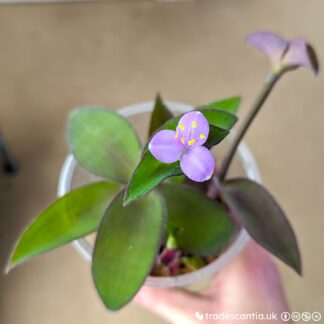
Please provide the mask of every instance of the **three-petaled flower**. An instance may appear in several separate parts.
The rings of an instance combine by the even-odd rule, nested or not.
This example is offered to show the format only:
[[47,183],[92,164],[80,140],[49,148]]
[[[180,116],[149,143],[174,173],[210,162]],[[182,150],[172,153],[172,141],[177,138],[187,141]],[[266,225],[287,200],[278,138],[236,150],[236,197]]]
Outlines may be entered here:
[[207,120],[201,112],[197,111],[193,111],[183,115],[179,121],[175,131],[173,130],[161,130],[154,135],[149,144],[149,150],[156,159],[164,163],[173,163],[179,160],[181,169],[186,176],[190,179],[197,182],[202,182],[210,179],[215,169],[215,161],[210,151],[205,147],[203,145],[207,140],[209,132],[209,125]]
[[270,59],[273,70],[275,73],[300,67],[305,67],[317,74],[319,69],[319,67],[315,52],[311,46],[303,38],[295,38],[288,41],[278,35],[271,32],[254,32],[246,38],[246,42],[260,50]]

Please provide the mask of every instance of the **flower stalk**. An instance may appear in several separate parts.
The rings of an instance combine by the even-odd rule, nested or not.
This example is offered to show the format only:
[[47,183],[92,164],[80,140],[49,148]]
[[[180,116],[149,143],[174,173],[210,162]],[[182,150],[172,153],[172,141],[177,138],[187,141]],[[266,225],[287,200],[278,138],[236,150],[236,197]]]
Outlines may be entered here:
[[253,121],[263,105],[274,87],[282,75],[283,71],[276,73],[271,73],[267,79],[260,93],[250,111],[244,120],[234,140],[231,144],[227,154],[224,159],[217,176],[220,182],[224,181],[229,168],[239,145],[250,126]]

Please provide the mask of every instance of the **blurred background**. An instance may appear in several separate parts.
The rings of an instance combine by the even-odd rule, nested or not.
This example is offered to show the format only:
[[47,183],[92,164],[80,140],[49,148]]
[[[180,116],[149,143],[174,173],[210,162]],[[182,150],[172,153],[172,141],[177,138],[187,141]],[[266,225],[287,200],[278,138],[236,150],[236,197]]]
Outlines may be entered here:
[[[270,1],[246,0],[203,0],[181,3],[120,0],[113,2],[30,4],[0,4],[0,127],[21,167],[18,175],[10,175],[0,172],[0,269],[3,269],[15,240],[26,224],[55,198],[58,177],[63,160],[68,152],[65,137],[66,117],[72,108],[80,105],[97,103],[114,109],[129,104],[153,99],[159,90],[165,99],[194,105],[233,95],[241,95],[243,99],[240,114],[244,115],[259,89],[269,69],[269,63],[260,53],[244,44],[245,35],[257,30],[272,30],[287,37],[304,36],[314,45],[321,62],[324,62],[324,2],[320,0],[274,0]],[[324,261],[323,257],[324,205],[323,163],[324,159],[324,109],[323,74],[316,78],[308,71],[303,69],[286,75],[279,84],[246,138],[247,142],[257,159],[264,183],[276,196],[286,211],[297,233],[304,261],[304,277],[300,278],[291,270],[279,263],[290,304],[293,311],[320,311],[324,316]],[[30,261],[7,276],[0,275],[0,324],[166,323],[161,319],[134,304],[116,314],[107,313],[100,301],[91,282],[90,268],[69,245]]]

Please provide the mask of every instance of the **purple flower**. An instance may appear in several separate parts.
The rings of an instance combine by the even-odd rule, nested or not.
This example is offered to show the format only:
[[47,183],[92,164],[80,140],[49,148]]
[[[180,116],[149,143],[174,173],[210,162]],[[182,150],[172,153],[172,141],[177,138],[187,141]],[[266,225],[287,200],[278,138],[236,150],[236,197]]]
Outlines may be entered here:
[[270,59],[274,72],[279,72],[283,70],[287,70],[294,69],[298,67],[305,67],[317,74],[319,69],[319,68],[315,52],[309,44],[304,40],[300,38],[292,39],[288,41],[271,32],[255,32],[247,37],[246,42],[263,52]]
[[176,131],[170,130],[161,130],[155,134],[149,144],[149,150],[156,159],[164,163],[172,163],[180,160],[180,166],[184,174],[193,181],[202,182],[210,179],[215,169],[215,161],[210,151],[205,147],[203,145],[207,140],[209,132],[209,125],[207,120],[201,112],[193,111],[183,115],[179,121]]

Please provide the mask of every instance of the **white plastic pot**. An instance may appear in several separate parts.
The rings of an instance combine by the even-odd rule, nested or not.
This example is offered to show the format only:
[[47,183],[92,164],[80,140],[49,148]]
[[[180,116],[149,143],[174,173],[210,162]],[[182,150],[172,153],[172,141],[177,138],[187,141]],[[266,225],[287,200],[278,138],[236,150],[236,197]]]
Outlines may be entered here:
[[[145,283],[150,286],[167,288],[168,287],[179,287],[192,286],[213,276],[220,270],[226,266],[230,261],[236,257],[245,245],[249,238],[248,234],[244,229],[240,229],[232,243],[219,257],[209,264],[198,270],[190,273],[167,277],[157,277],[149,276]],[[75,181],[74,176],[78,168],[80,168],[72,155],[68,155],[61,170],[58,187],[58,196],[62,196],[72,190],[75,186]],[[246,177],[257,182],[261,182],[259,171],[254,158],[252,154],[244,142],[239,145],[237,156],[244,171]],[[153,109],[154,102],[146,102],[127,106],[122,108],[117,112],[127,118],[143,114],[147,114]],[[87,237],[75,240],[72,244],[76,250],[86,261],[91,262],[93,247]],[[183,113],[194,109],[190,105],[173,102],[167,102],[168,107],[173,111],[179,113]],[[88,182],[93,182],[93,179],[85,173],[81,182],[84,184]],[[227,142],[231,142],[232,136],[227,136]]]

